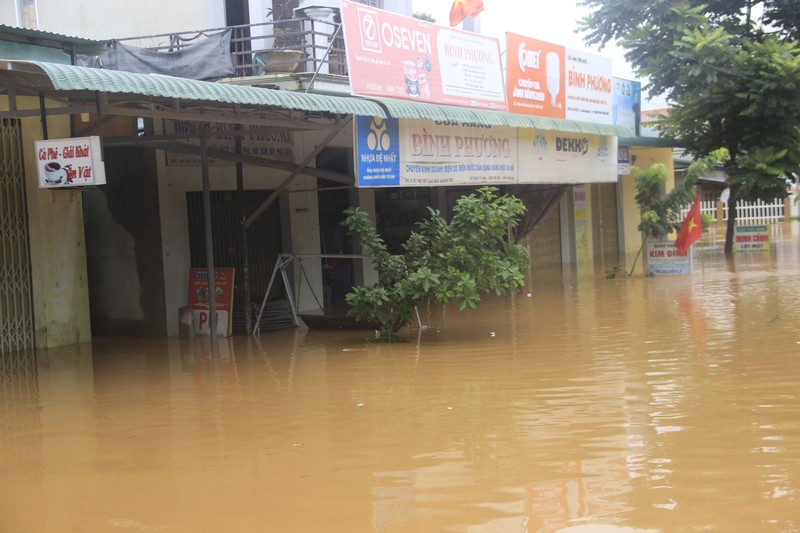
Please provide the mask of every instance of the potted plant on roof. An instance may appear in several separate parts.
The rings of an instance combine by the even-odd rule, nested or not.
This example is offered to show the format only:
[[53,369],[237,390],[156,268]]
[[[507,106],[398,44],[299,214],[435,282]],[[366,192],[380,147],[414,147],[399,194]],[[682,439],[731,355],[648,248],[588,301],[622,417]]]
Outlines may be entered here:
[[305,34],[302,28],[302,22],[289,18],[283,19],[283,10],[273,9],[267,14],[272,16],[275,21],[272,27],[273,31],[273,37],[272,48],[256,55],[255,60],[263,69],[265,73],[289,72],[296,72],[307,56],[305,49]]

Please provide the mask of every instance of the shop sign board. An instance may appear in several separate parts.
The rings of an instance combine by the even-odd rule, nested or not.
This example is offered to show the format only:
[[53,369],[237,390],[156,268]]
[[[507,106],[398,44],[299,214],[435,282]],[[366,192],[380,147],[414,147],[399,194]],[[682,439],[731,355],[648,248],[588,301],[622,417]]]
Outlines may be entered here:
[[657,276],[667,276],[688,275],[692,274],[691,248],[682,254],[679,253],[675,246],[674,241],[648,241],[646,249],[647,251],[647,271],[648,275]]
[[617,141],[616,137],[545,130],[519,129],[518,134],[519,184],[537,184],[556,183],[565,184],[617,182]]
[[517,129],[506,127],[489,127],[466,123],[438,122],[404,119],[384,119],[369,117],[355,117],[355,138],[357,181],[359,187],[446,186],[471,185],[612,183],[617,181],[617,142],[615,137],[539,130]]
[[770,251],[770,236],[769,227],[765,225],[754,225],[752,226],[736,226],[734,232],[734,250],[739,252]]
[[[197,334],[210,335],[209,293],[208,270],[204,268],[191,268],[188,295],[188,306],[193,309],[194,320]],[[216,333],[220,336],[230,336],[232,332],[232,315],[234,284],[234,268],[215,268],[215,303],[217,324]]]
[[99,136],[92,137],[72,138],[35,141],[35,147],[39,187],[44,189],[57,188],[70,188],[91,187],[107,183],[101,145]]
[[517,183],[517,144],[516,129],[507,127],[487,127],[465,124],[440,123],[416,120],[356,117],[355,139],[358,186],[362,187],[509,184]]
[[[292,132],[286,131],[266,131],[250,125],[241,125],[240,146],[242,155],[288,162],[294,162],[295,158],[294,137]],[[177,136],[188,135],[182,142],[199,147],[201,142],[196,137],[197,132],[202,131],[209,133],[207,144],[208,149],[232,154],[236,153],[235,138],[232,133],[236,125],[230,124],[217,124],[168,120],[163,120],[165,134]],[[201,166],[201,155],[170,151],[166,151],[166,162],[168,166]],[[229,160],[217,159],[209,157],[209,166],[234,166],[236,162]]]
[[403,16],[347,0],[341,0],[341,15],[347,52],[348,70],[353,95],[383,97],[492,110],[507,110],[499,43],[497,39],[469,32],[447,28],[418,19]]
[[637,81],[632,81],[614,77],[612,80],[613,86],[612,109],[612,124],[630,129],[633,134],[637,136],[640,134],[641,112],[641,83]]
[[507,33],[507,96],[509,112],[561,119],[575,120],[601,124],[612,124],[612,68],[610,59],[583,51],[577,50],[512,33]]

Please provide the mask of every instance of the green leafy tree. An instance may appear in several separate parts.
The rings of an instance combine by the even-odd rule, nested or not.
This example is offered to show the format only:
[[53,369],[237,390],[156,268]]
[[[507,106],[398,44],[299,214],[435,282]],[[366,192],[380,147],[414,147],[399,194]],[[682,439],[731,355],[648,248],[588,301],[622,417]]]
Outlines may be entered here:
[[529,262],[527,248],[507,241],[508,230],[517,224],[525,210],[523,203],[511,195],[498,195],[496,187],[484,187],[457,200],[450,223],[446,221],[438,210],[429,209],[429,218],[419,223],[404,245],[402,254],[389,254],[385,243],[376,231],[366,212],[356,207],[347,209],[344,223],[349,234],[359,236],[362,245],[374,262],[380,280],[374,286],[357,286],[345,298],[351,307],[348,314],[358,320],[380,325],[375,334],[375,341],[392,342],[398,339],[396,334],[411,318],[417,305],[426,301],[442,303],[458,300],[461,309],[477,307],[481,292],[488,291],[502,294],[522,287]]
[[[635,176],[637,191],[635,200],[640,210],[641,218],[638,228],[644,235],[643,242],[634,260],[631,272],[633,272],[639,257],[649,238],[664,239],[671,233],[680,229],[684,219],[681,211],[695,198],[695,187],[698,177],[727,162],[729,158],[727,150],[723,148],[712,152],[707,156],[692,163],[687,170],[686,177],[669,192],[665,192],[665,185],[668,175],[666,167],[661,164],[655,164],[644,170],[636,169]],[[709,222],[704,218],[704,227]]]
[[800,48],[797,41],[800,30],[800,0],[698,0],[640,2],[636,0],[586,0],[582,3],[593,11],[580,23],[587,43],[602,46],[615,39],[626,51],[626,57],[638,74],[651,80],[647,90],[651,96],[665,95],[672,105],[669,113],[657,125],[666,135],[677,138],[690,154],[699,157],[719,147],[725,147],[731,156],[725,164],[731,192],[725,251],[732,252],[737,200],[768,200],[786,195],[786,178],[795,179],[800,169],[800,99],[796,97],[800,86]]

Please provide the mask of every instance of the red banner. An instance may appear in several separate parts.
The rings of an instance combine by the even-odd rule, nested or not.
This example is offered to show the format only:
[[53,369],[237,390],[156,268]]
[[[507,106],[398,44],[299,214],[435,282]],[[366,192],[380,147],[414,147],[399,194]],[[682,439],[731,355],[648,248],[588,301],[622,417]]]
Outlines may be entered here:
[[424,102],[497,110],[507,110],[499,43],[496,39],[465,31],[455,30],[410,17],[406,17],[345,0],[341,9],[352,93],[358,95],[396,98]]
[[[234,285],[234,268],[215,268],[215,303],[217,322],[217,335],[231,336],[231,326]],[[208,272],[206,268],[190,268],[190,276],[188,298],[188,305],[194,310],[199,333],[209,333],[209,293]]]

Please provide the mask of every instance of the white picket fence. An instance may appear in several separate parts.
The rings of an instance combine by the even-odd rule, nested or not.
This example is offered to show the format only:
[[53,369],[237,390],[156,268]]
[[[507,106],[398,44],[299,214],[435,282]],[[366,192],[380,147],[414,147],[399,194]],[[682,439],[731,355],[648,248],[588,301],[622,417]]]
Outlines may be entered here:
[[[776,198],[771,202],[758,201],[754,202],[739,201],[737,204],[737,222],[779,222],[785,220],[785,214],[784,212],[785,204],[783,199]],[[722,221],[727,220],[728,216],[728,204],[723,202],[718,210],[719,201],[701,201],[701,213],[710,215],[714,221],[719,222],[718,213],[722,213]],[[688,213],[690,206],[686,206],[682,211],[683,219]]]

